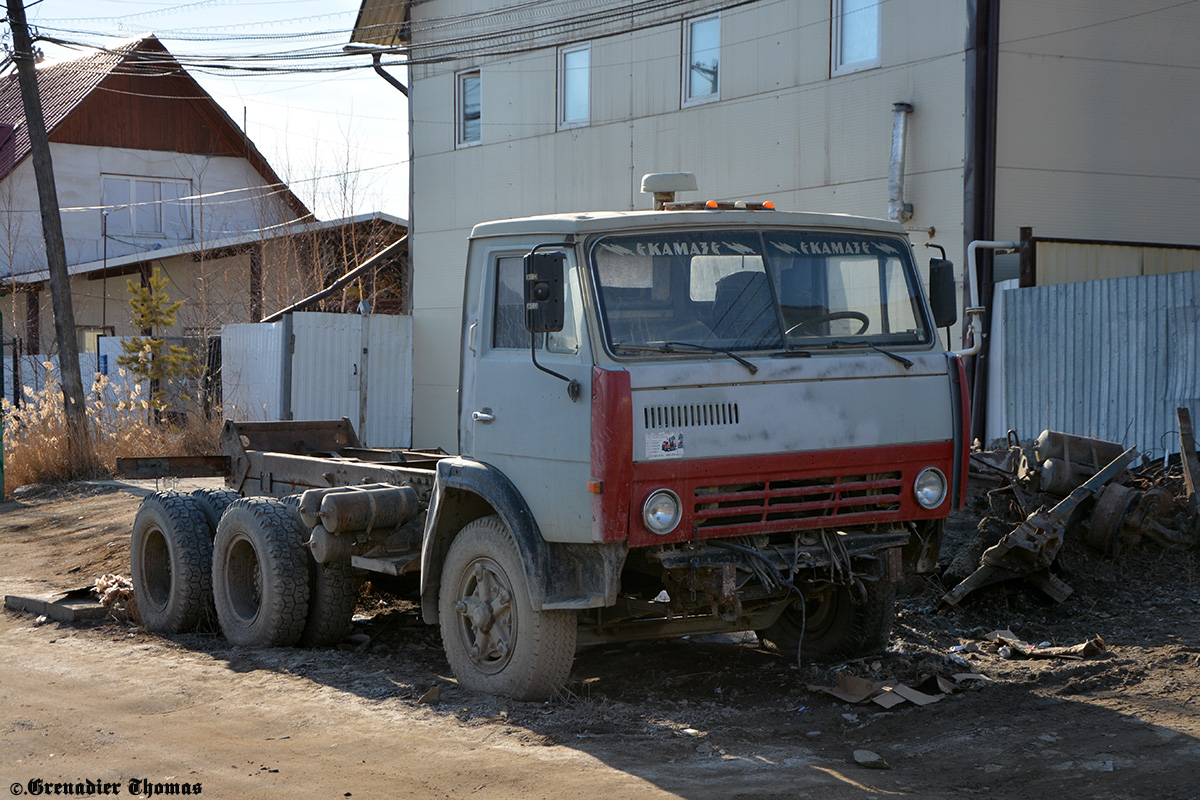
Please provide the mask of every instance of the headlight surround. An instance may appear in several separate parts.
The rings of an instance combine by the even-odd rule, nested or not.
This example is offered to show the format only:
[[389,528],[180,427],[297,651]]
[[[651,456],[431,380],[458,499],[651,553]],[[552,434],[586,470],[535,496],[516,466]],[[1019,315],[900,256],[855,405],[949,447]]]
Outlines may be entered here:
[[668,489],[657,489],[648,496],[643,506],[643,520],[646,527],[651,533],[658,535],[666,535],[675,529],[680,522],[682,507],[678,496],[672,491]]
[[946,498],[948,485],[944,474],[938,469],[934,467],[926,467],[918,475],[914,483],[913,489],[917,502],[924,508],[932,510],[940,506]]

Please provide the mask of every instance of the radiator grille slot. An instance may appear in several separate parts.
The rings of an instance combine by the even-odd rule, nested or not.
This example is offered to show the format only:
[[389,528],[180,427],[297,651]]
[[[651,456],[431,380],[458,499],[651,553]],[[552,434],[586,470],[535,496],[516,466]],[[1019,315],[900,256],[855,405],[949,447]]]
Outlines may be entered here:
[[673,428],[724,426],[740,424],[737,402],[732,403],[706,403],[651,406],[644,407],[644,424],[646,430]]
[[902,476],[900,472],[879,473],[802,479],[780,479],[754,483],[697,487],[693,498],[696,530],[713,533],[721,530],[731,535],[751,532],[823,527],[830,523],[851,525],[856,517],[884,513],[899,514],[901,506]]

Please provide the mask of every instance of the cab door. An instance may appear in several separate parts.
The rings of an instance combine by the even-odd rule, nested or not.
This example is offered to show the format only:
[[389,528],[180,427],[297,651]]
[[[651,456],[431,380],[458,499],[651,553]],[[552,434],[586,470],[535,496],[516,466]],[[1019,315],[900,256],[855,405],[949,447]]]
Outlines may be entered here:
[[517,486],[532,511],[545,539],[552,541],[590,541],[590,496],[586,490],[590,474],[590,423],[591,363],[578,271],[569,253],[565,273],[565,323],[562,332],[535,335],[538,362],[582,386],[577,401],[568,396],[567,383],[536,368],[530,356],[531,333],[525,328],[523,252],[490,254],[473,339],[474,382],[468,397],[465,386],[461,423],[472,435],[464,440],[464,454],[498,468]]

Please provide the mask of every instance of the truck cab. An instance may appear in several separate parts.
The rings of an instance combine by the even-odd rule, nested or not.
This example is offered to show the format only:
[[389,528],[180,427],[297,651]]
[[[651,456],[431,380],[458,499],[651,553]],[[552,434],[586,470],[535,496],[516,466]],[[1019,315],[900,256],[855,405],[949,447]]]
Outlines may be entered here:
[[[657,210],[554,215],[480,223],[470,237],[463,323],[459,404],[460,457],[441,462],[427,529],[422,574],[425,619],[441,623],[448,655],[460,681],[488,691],[534,696],[565,680],[570,658],[542,667],[518,642],[548,626],[568,650],[585,644],[748,629],[791,657],[836,659],[860,655],[887,644],[896,584],[904,573],[935,567],[944,518],[960,502],[965,481],[966,405],[961,359],[942,348],[931,313],[905,232],[898,223],[843,215],[782,212],[761,204],[665,204]],[[513,552],[507,561],[494,551],[451,554],[457,531],[473,527],[469,541],[491,538]]]

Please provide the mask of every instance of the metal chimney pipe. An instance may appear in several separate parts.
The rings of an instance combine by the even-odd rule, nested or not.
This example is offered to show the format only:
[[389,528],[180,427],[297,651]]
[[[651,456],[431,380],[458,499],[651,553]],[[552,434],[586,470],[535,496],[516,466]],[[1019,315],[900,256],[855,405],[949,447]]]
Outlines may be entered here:
[[888,188],[889,190],[888,219],[903,223],[911,219],[913,214],[913,205],[904,201],[905,162],[906,158],[906,132],[908,115],[912,113],[913,107],[910,103],[898,102],[893,105],[893,120],[892,143]]

